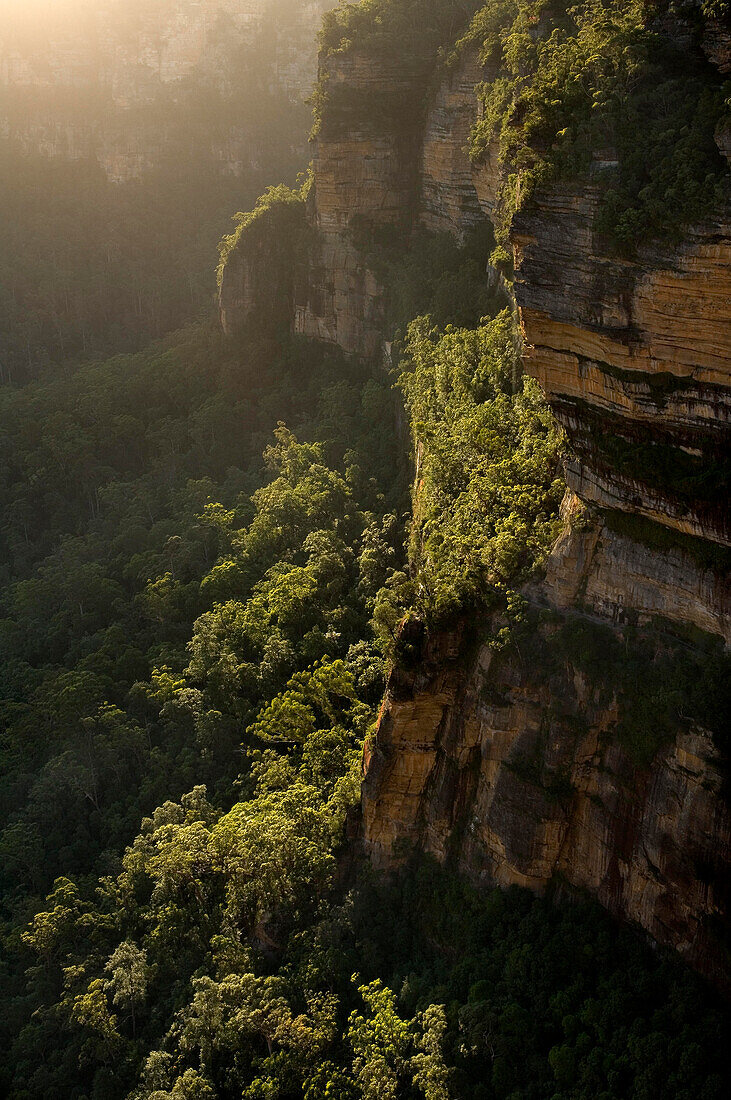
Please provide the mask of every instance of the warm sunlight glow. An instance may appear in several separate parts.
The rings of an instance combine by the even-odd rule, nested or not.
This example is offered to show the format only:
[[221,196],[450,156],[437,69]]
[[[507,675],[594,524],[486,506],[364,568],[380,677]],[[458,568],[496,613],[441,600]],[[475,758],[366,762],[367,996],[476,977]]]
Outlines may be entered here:
[[109,7],[109,0],[0,0],[0,17],[15,21],[30,21],[44,19],[57,19],[77,16],[94,8]]
[[20,36],[25,39],[29,36],[45,39],[60,32],[82,32],[87,21],[93,17],[95,11],[109,5],[105,0],[0,0],[0,44],[8,37]]

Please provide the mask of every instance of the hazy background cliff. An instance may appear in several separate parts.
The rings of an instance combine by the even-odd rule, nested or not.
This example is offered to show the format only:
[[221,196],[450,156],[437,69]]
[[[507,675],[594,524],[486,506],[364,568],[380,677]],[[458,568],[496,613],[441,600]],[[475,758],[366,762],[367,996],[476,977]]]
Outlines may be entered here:
[[137,348],[210,308],[212,300],[211,256],[235,209],[248,206],[272,178],[293,182],[305,163],[309,110],[304,104],[316,76],[316,35],[326,0],[232,0],[77,3],[4,4],[0,16],[0,227],[2,379],[21,382],[50,363]]

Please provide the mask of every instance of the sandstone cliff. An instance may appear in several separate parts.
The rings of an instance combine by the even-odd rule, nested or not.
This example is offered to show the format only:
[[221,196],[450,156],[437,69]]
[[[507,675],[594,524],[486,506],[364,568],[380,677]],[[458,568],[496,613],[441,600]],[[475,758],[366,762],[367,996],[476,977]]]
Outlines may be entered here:
[[[602,647],[627,653],[637,644],[653,669],[666,659],[687,672],[731,640],[728,575],[724,553],[731,537],[727,491],[731,381],[731,243],[728,205],[698,224],[685,227],[679,244],[642,246],[630,261],[607,246],[595,229],[600,180],[594,175],[541,192],[513,222],[514,291],[525,347],[525,369],[540,380],[571,444],[563,530],[542,578],[525,592],[535,614],[529,641],[498,655],[484,640],[490,624],[473,615],[449,632],[420,639],[420,662],[391,674],[374,744],[366,754],[362,830],[366,850],[379,866],[392,866],[414,847],[451,861],[479,879],[543,890],[556,880],[594,895],[612,912],[634,922],[722,984],[730,984],[726,947],[731,830],[726,781],[728,758],[717,737],[728,718],[716,715],[716,734],[680,707],[666,708],[669,686],[658,685],[656,709],[640,671],[633,689],[619,685],[601,659]],[[388,58],[375,65],[352,51],[321,59],[328,87],[350,91],[324,109],[307,215],[315,237],[307,277],[295,293],[294,331],[336,342],[348,352],[375,355],[383,339],[383,291],[359,242],[359,225],[424,228],[461,234],[496,212],[502,178],[496,147],[471,164],[465,146],[480,105],[474,86],[496,74],[468,47],[423,95],[418,113],[360,112],[351,105],[403,98],[418,77]],[[626,721],[633,694],[645,707],[635,718],[651,731],[664,722],[649,759],[635,751]],[[709,56],[721,69],[728,61],[728,33],[713,23],[703,39]],[[598,637],[596,662],[564,645],[573,625],[583,638]],[[241,264],[224,277],[224,296],[235,297]],[[718,146],[728,153],[727,131],[719,130]]]
[[[472,617],[450,632],[424,639],[416,665],[392,671],[374,745],[366,752],[362,826],[368,853],[377,866],[391,866],[417,848],[451,861],[479,881],[515,884],[541,891],[551,884],[590,892],[615,915],[637,923],[661,943],[673,945],[691,963],[726,988],[730,988],[724,943],[728,909],[731,824],[727,786],[728,763],[707,728],[672,711],[669,731],[665,705],[675,669],[687,669],[691,656],[684,644],[667,678],[651,686],[644,677],[674,639],[658,625],[648,634],[615,624],[619,613],[633,623],[634,608],[650,606],[718,630],[709,613],[727,598],[713,574],[699,574],[680,554],[654,555],[640,544],[599,527],[576,533],[568,525],[550,561],[546,582],[530,591],[535,613],[528,636],[501,654],[479,638],[489,624]],[[650,759],[639,757],[626,721],[635,690],[640,712],[632,716],[642,740],[657,726],[662,742]],[[616,655],[624,649],[637,673],[628,698],[616,680]],[[634,645],[643,636],[645,665]]]

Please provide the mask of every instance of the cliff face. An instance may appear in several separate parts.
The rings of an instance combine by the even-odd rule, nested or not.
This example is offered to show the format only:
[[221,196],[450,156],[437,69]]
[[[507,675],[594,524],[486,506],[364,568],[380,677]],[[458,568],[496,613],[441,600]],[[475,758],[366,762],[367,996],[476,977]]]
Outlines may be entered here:
[[[724,937],[731,858],[731,822],[724,778],[729,763],[704,723],[665,706],[674,674],[635,721],[646,751],[638,753],[627,723],[633,689],[619,685],[601,659],[602,647],[627,653],[637,642],[653,668],[667,657],[671,669],[701,668],[716,639],[731,640],[728,575],[722,554],[731,536],[724,469],[729,453],[728,409],[731,398],[731,244],[729,208],[720,208],[702,224],[685,227],[679,244],[644,246],[632,260],[622,259],[596,233],[598,182],[594,176],[543,193],[514,220],[515,297],[525,345],[525,369],[540,381],[571,445],[563,530],[541,579],[525,592],[535,614],[529,640],[499,655],[483,640],[490,624],[470,616],[449,633],[422,639],[418,665],[392,672],[375,740],[365,759],[362,836],[374,862],[390,867],[414,847],[448,858],[478,879],[542,890],[555,880],[595,895],[610,911],[641,926],[722,984],[730,984]],[[346,351],[373,355],[383,339],[383,293],[358,242],[359,223],[462,233],[495,212],[502,175],[495,148],[472,165],[464,148],[479,107],[474,85],[495,76],[466,49],[426,99],[426,110],[408,125],[326,110],[316,148],[308,218],[318,241],[292,316],[295,331],[339,343]],[[410,75],[393,63],[375,67],[351,52],[326,60],[329,86],[346,87],[360,103],[372,93],[400,95]],[[572,628],[601,631],[596,664],[565,645]],[[728,63],[728,34],[715,24],[704,36],[709,57],[721,68]],[[633,693],[641,701],[649,690],[640,670]],[[728,153],[728,134],[717,133],[718,148]]]
[[419,135],[399,113],[399,105],[412,99],[416,66],[405,65],[399,55],[364,55],[351,51],[327,60],[325,89],[330,102],[323,111],[313,157],[314,181],[309,204],[310,221],[317,232],[317,242],[295,311],[294,332],[336,343],[348,352],[374,356],[384,339],[383,293],[357,235],[375,229],[407,230],[413,222],[418,195],[417,155]]
[[[573,887],[590,892],[615,915],[635,921],[661,942],[671,944],[708,975],[724,980],[716,923],[726,909],[731,820],[720,796],[722,781],[712,740],[702,729],[682,730],[649,769],[638,770],[611,734],[615,716],[611,703],[601,703],[596,685],[569,663],[544,681],[518,661],[493,662],[488,648],[468,663],[460,657],[459,638],[439,638],[424,655],[417,674],[394,673],[375,751],[368,761],[364,806],[365,833],[372,858],[381,866],[392,864],[394,837],[430,851],[441,860],[450,858],[478,880],[541,890],[558,877]],[[551,635],[540,635],[538,659],[550,653]]]
[[[489,75],[474,50],[466,50],[430,99],[425,72],[429,57],[416,54],[407,65],[402,55],[362,53],[352,49],[320,60],[320,81],[327,96],[312,149],[313,179],[307,203],[307,220],[313,232],[307,267],[299,280],[292,322],[294,333],[336,344],[348,353],[377,357],[385,338],[384,291],[373,268],[368,243],[373,234],[393,231],[404,237],[416,226],[436,232],[450,232],[459,238],[493,213],[501,175],[494,156],[472,166],[465,150],[476,109],[475,84]],[[224,324],[230,331],[254,319],[244,288],[248,258],[234,255],[223,275],[221,302],[240,302],[238,310],[226,308]]]
[[[396,668],[391,675],[374,745],[366,754],[362,825],[369,856],[380,867],[392,866],[412,850],[424,850],[453,863],[478,881],[543,890],[551,883],[591,893],[614,915],[637,923],[661,943],[673,945],[693,966],[729,989],[723,930],[730,900],[731,821],[726,784],[727,766],[710,732],[697,722],[680,720],[650,761],[639,758],[624,731],[620,693],[611,675],[610,644],[630,645],[628,631],[605,623],[642,606],[717,629],[710,610],[724,600],[713,577],[699,575],[679,555],[651,555],[636,541],[608,536],[606,529],[574,533],[567,527],[552,556],[546,582],[529,595],[545,602],[526,639],[502,654],[478,640],[486,624],[469,619],[451,632],[426,639],[415,667]],[[572,628],[580,630],[577,649],[565,645]],[[652,728],[653,715],[644,711],[638,720]],[[636,689],[640,697],[646,688],[638,668]],[[594,628],[596,652],[586,659]],[[667,637],[647,642],[662,649]]]
[[[527,347],[526,367],[543,385],[558,418],[570,436],[576,456],[567,467],[568,483],[585,501],[640,514],[682,532],[729,546],[731,519],[723,492],[713,492],[714,471],[727,466],[731,333],[729,306],[731,255],[731,227],[727,210],[705,224],[688,228],[676,249],[643,249],[633,263],[605,256],[595,243],[593,229],[598,191],[590,185],[570,193],[556,191],[538,200],[528,214],[517,217],[512,237],[517,259],[516,293]],[[649,447],[656,447],[667,468],[643,459]],[[562,294],[556,295],[556,275],[560,272]],[[635,458],[631,450],[637,443],[644,448]]]
[[[310,222],[317,231],[319,244],[313,256],[295,312],[294,332],[335,343],[348,352],[373,357],[384,341],[384,294],[363,243],[364,234],[392,229],[401,233],[417,226],[436,232],[450,232],[459,238],[492,214],[501,175],[493,158],[473,167],[464,151],[476,109],[475,84],[488,75],[475,50],[467,50],[429,99],[424,74],[425,58],[418,55],[406,66],[402,56],[359,56],[355,51],[325,59],[326,89],[335,102],[326,105],[313,151],[314,184],[310,197]],[[423,96],[414,97],[414,88],[423,88]]]

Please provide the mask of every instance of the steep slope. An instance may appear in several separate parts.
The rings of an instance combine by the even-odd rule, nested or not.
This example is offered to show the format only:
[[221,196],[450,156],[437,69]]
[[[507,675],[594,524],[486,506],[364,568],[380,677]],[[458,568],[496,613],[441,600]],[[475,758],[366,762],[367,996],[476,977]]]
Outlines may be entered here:
[[[525,369],[540,381],[570,443],[563,531],[544,570],[523,592],[532,610],[527,633],[499,655],[486,639],[494,626],[486,612],[467,613],[448,629],[417,634],[418,661],[393,668],[374,744],[367,754],[363,799],[364,846],[377,864],[390,867],[415,847],[452,861],[481,880],[543,888],[557,880],[593,894],[615,914],[634,921],[722,984],[729,982],[724,942],[731,854],[731,819],[724,789],[728,762],[721,646],[730,639],[728,572],[728,408],[731,383],[730,205],[721,197],[692,225],[622,250],[609,238],[603,221],[608,183],[624,163],[614,147],[593,147],[587,167],[536,187],[528,203],[514,201],[521,185],[496,137],[471,158],[465,148],[504,72],[495,53],[467,40],[430,84],[417,47],[415,68],[368,50],[368,38],[321,54],[321,123],[315,146],[314,177],[301,217],[313,231],[302,278],[292,285],[294,331],[335,342],[348,351],[373,356],[390,334],[384,329],[385,292],[372,270],[367,234],[421,227],[462,236],[487,217],[504,241],[507,221]],[[685,52],[702,71],[704,52],[722,73],[728,66],[728,30],[720,21],[700,25],[664,17],[651,27],[663,50]],[[533,42],[553,24],[539,4],[526,35]],[[717,148],[728,153],[727,129],[716,130]],[[233,277],[251,262],[243,247]],[[499,269],[488,265],[488,280],[500,280]]]

